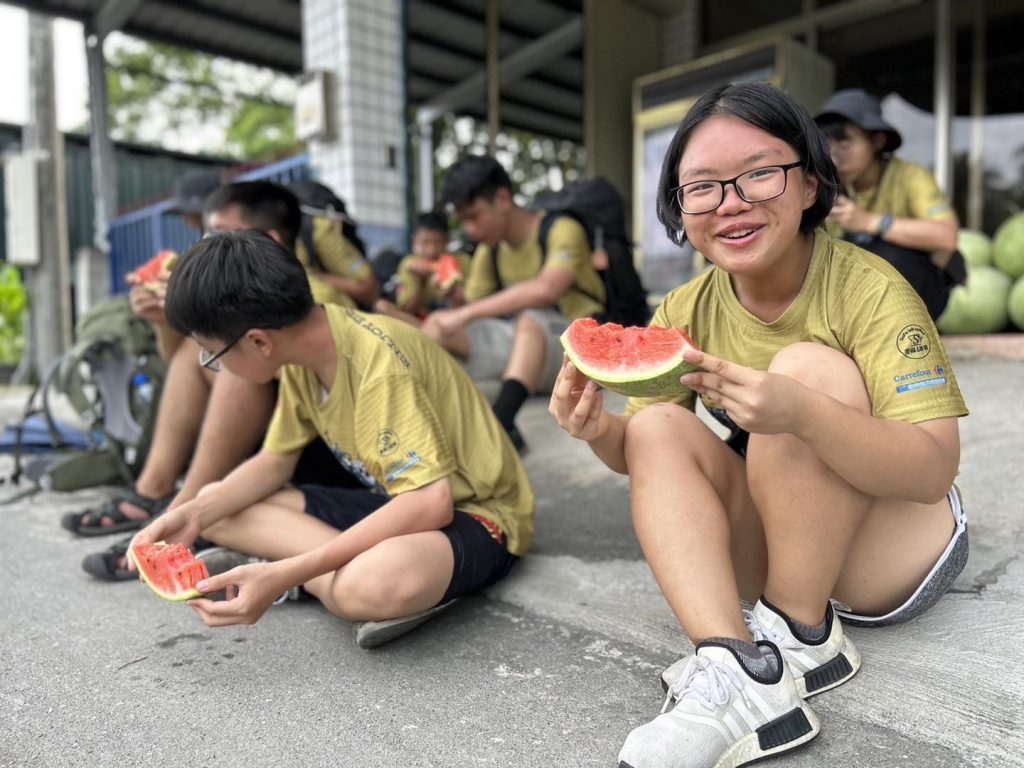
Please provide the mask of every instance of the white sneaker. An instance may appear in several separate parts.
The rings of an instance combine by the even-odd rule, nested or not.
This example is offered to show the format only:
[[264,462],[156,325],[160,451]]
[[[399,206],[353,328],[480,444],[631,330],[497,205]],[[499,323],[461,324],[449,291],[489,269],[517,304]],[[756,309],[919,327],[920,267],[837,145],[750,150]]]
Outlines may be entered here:
[[355,624],[355,637],[357,645],[362,648],[373,648],[397,638],[409,632],[448,608],[457,602],[457,598],[437,606],[411,615],[387,620],[359,622]]
[[680,675],[671,687],[670,694],[676,701],[674,709],[631,731],[619,753],[619,768],[731,768],[793,749],[813,739],[821,731],[817,717],[797,692],[792,676],[776,648],[764,642],[778,658],[779,669],[772,679],[759,679],[748,672],[732,649],[711,639],[699,644],[694,655],[685,659]]
[[[778,647],[791,671],[800,696],[805,699],[841,685],[854,676],[861,666],[860,655],[852,641],[846,635],[831,603],[826,611],[826,635],[817,643],[805,643],[796,637],[788,618],[776,608],[762,598],[752,609],[744,608],[744,619],[754,641],[768,640]],[[680,678],[685,658],[668,667],[662,674],[663,690],[668,692],[673,682]]]

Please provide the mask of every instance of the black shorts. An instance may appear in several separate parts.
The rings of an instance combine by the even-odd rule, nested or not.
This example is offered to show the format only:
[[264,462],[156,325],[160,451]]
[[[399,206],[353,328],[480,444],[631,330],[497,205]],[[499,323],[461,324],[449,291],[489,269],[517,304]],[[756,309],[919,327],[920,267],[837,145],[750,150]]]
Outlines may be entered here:
[[[461,510],[455,510],[452,522],[440,531],[449,539],[453,553],[453,573],[448,588],[437,604],[442,604],[471,591],[485,588],[497,582],[507,574],[518,557],[509,553],[504,543],[498,541],[480,520]],[[309,485],[303,485],[297,489],[304,493],[306,513],[342,531],[361,521],[389,501],[387,497],[371,493],[367,490]]]

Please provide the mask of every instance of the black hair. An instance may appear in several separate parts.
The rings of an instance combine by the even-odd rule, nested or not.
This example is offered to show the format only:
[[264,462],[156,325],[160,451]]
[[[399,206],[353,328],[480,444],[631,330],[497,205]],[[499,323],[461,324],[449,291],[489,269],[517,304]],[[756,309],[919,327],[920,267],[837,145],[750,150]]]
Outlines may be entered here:
[[249,181],[226,184],[213,191],[204,202],[204,216],[233,206],[239,208],[241,216],[249,227],[266,232],[273,230],[279,234],[285,247],[294,249],[301,223],[301,214],[299,202],[296,196],[284,186],[269,181]]
[[831,158],[825,137],[805,108],[784,91],[766,83],[744,83],[722,86],[706,92],[691,108],[678,127],[663,162],[657,193],[657,214],[672,241],[681,245],[685,240],[681,213],[676,197],[679,164],[692,133],[707,119],[718,116],[733,116],[782,140],[797,152],[805,173],[818,178],[817,196],[813,205],[804,211],[800,223],[800,232],[811,232],[823,222],[833,206],[840,184],[837,170]]
[[441,198],[444,204],[457,207],[471,203],[477,199],[483,199],[489,202],[493,200],[497,190],[504,188],[513,191],[512,182],[507,172],[495,158],[487,155],[471,155],[460,160],[447,171],[442,185]]
[[294,254],[265,233],[255,230],[211,234],[192,246],[172,271],[167,290],[165,312],[171,326],[184,335],[197,335],[229,343],[251,329],[279,329],[296,324],[308,316],[314,304],[306,272]]
[[449,232],[449,226],[448,217],[443,213],[436,211],[427,211],[419,214],[416,219],[414,229],[417,230],[421,229],[439,232],[446,234]]

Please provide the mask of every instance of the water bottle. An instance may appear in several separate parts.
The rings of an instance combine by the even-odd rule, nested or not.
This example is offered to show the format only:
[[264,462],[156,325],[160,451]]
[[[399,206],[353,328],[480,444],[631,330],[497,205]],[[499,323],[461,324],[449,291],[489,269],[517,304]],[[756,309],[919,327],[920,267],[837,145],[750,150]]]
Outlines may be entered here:
[[132,411],[137,421],[142,419],[149,413],[152,406],[154,391],[154,384],[148,375],[142,371],[134,375],[131,381],[132,387],[131,391]]

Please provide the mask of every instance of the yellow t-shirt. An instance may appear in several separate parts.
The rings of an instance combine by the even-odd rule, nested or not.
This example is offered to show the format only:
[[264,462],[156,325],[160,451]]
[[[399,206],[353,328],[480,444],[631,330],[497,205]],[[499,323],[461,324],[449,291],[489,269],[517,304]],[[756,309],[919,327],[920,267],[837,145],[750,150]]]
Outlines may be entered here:
[[[544,269],[555,267],[571,269],[574,276],[573,286],[558,300],[558,308],[568,320],[595,315],[604,312],[605,292],[603,280],[593,267],[591,249],[584,229],[576,220],[567,216],[559,216],[552,225],[548,234],[546,257],[542,262],[542,250],[538,241],[538,234],[544,214],[540,214],[530,238],[517,250],[505,242],[501,243],[498,255],[498,269],[504,288],[535,277]],[[493,260],[488,246],[480,244],[474,254],[466,287],[467,301],[475,301],[498,291],[498,282],[495,277]],[[601,301],[596,301],[590,296],[596,297]]]
[[[895,157],[888,160],[883,170],[878,186],[861,192],[848,189],[851,201],[860,207],[872,213],[889,214],[896,218],[906,218],[932,220],[948,220],[957,217],[949,200],[939,187],[931,172],[919,165]],[[835,236],[842,237],[845,230],[830,221],[828,231]]]
[[[411,270],[411,264],[414,260],[422,258],[414,254],[409,254],[400,261],[397,269],[399,280],[399,284],[396,290],[396,301],[399,306],[415,291],[417,284],[420,280],[424,280],[424,297],[425,305],[428,310],[442,308],[448,306],[448,300],[438,289],[433,281],[419,276]],[[469,256],[464,253],[456,253],[464,279],[468,275],[471,261]]]
[[[700,349],[718,357],[759,370],[766,370],[777,352],[794,343],[806,341],[824,344],[853,358],[863,375],[875,417],[913,423],[942,418],[963,416],[968,414],[945,349],[921,299],[892,266],[877,256],[818,230],[807,276],[795,300],[776,321],[766,324],[745,310],[736,297],[728,274],[717,267],[668,294],[652,320],[651,325],[680,328],[688,333]],[[696,394],[689,390],[678,398],[630,398],[626,409],[630,414],[654,402],[670,400],[693,410]],[[706,397],[702,400],[711,412],[716,410]]]
[[413,327],[398,320],[329,304],[326,309],[338,356],[337,376],[326,398],[320,381],[313,371],[293,364],[283,367],[276,409],[263,446],[276,454],[298,451],[319,434],[342,465],[373,491],[394,497],[448,476],[456,508],[494,523],[500,530],[510,553],[521,556],[528,548],[533,532],[534,495],[524,467],[487,401],[453,358]]
[[319,264],[319,270],[312,268],[304,242],[299,238],[296,243],[296,256],[307,270],[315,303],[336,304],[355,308],[355,302],[349,295],[326,282],[319,274],[320,271],[341,277],[359,280],[365,279],[371,276],[372,270],[370,263],[349,240],[342,235],[338,223],[332,219],[325,217],[315,217],[313,221],[313,242]]

